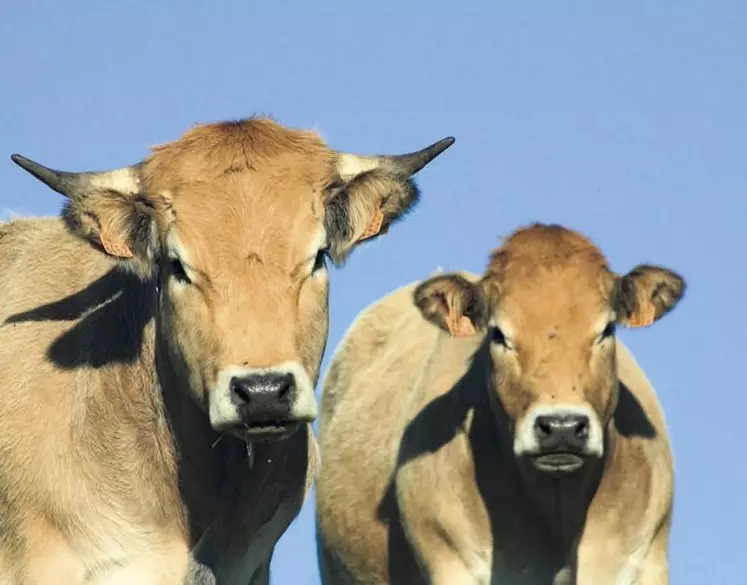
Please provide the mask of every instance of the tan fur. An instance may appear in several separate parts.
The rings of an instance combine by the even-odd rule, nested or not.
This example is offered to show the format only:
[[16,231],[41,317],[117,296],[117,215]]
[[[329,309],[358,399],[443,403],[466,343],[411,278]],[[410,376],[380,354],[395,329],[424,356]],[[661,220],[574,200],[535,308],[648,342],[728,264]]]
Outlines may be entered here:
[[[617,278],[595,246],[580,234],[554,226],[533,226],[514,233],[494,255],[483,278],[467,273],[437,275],[394,291],[361,313],[336,350],[323,386],[319,439],[323,464],[316,484],[317,524],[320,567],[325,585],[393,583],[571,585],[646,585],[668,583],[667,552],[673,493],[672,459],[664,416],[653,388],[629,351],[618,341],[595,343],[594,326],[604,326],[604,314],[613,313]],[[591,460],[583,470],[551,481],[512,453],[513,429],[531,405],[561,403],[589,404],[605,423],[605,459]],[[490,323],[498,322],[512,332],[510,351],[491,343]],[[468,317],[477,335],[450,334],[448,317]],[[680,291],[672,306],[684,291],[684,281],[662,268],[657,281]],[[642,311],[648,310],[650,283],[635,291]]]
[[[317,471],[318,451],[310,426],[312,397],[328,330],[328,282],[320,251],[341,263],[372,221],[384,230],[414,203],[415,188],[409,177],[371,170],[342,180],[336,169],[338,156],[313,133],[287,129],[268,119],[196,126],[177,141],[157,148],[142,164],[90,182],[88,190],[72,192],[62,218],[20,219],[0,224],[0,518],[0,584],[19,585],[84,584],[157,583],[161,585],[212,582],[222,585],[267,584],[273,547],[299,511]],[[250,442],[242,427],[216,433],[207,415],[208,397],[222,369],[235,365],[269,369],[280,363],[295,363],[311,380],[299,430],[283,440]],[[189,282],[177,274],[176,253]],[[383,221],[373,210],[386,209]]]

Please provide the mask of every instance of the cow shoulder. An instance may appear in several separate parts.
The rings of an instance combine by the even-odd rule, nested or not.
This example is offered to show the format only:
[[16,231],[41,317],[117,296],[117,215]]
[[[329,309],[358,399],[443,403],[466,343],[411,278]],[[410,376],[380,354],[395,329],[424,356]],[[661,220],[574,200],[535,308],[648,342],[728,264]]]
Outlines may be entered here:
[[111,264],[101,257],[86,243],[73,236],[59,218],[21,218],[0,224],[0,281],[6,301],[14,295],[23,298],[26,304],[32,306],[63,297],[85,286],[111,268]]
[[[614,464],[607,468],[601,488],[590,512],[590,519],[599,518],[596,513],[606,516],[612,510],[631,520],[620,525],[631,527],[631,534],[620,534],[621,538],[634,544],[640,536],[652,534],[670,513],[673,501],[673,463],[668,432],[663,410],[652,384],[628,348],[617,340],[618,377],[620,381],[618,402],[614,417],[616,441]],[[647,528],[641,531],[641,526],[635,522],[634,517],[646,522]]]
[[[337,404],[346,390],[351,386],[351,377],[360,375],[361,369],[370,367],[382,353],[389,353],[401,346],[403,350],[408,346],[421,344],[430,338],[432,326],[423,319],[413,300],[413,292],[422,281],[415,281],[401,287],[379,299],[360,312],[346,332],[335,350],[333,359],[325,377],[323,385],[321,420],[329,420]],[[475,281],[480,277],[466,272],[458,273],[471,281]]]
[[408,284],[377,300],[359,313],[344,335],[334,352],[332,361],[324,377],[321,402],[320,427],[330,420],[339,402],[353,385],[353,379],[360,375],[361,369],[375,362],[379,354],[390,345],[389,340],[395,330],[400,326],[403,319],[417,317],[417,312],[412,302],[412,293],[418,282]]

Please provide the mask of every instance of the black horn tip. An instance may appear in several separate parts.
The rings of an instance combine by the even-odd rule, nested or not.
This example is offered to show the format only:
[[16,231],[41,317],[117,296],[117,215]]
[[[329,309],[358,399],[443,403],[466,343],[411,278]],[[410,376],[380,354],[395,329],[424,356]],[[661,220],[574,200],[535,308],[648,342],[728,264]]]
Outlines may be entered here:
[[455,143],[455,137],[449,136],[438,141],[423,149],[417,153],[423,156],[426,162],[430,162],[434,158],[439,155]]
[[394,158],[398,161],[400,169],[410,176],[416,173],[447,149],[455,142],[455,137],[449,136],[438,141],[416,152]]
[[455,140],[454,136],[450,136],[442,139],[437,142],[433,145],[434,149],[438,150],[439,153],[442,152],[454,144]]
[[10,157],[13,162],[37,178],[46,182],[45,179],[50,170],[36,162],[20,154],[14,153]]
[[11,154],[11,160],[33,176],[57,192],[66,196],[70,197],[73,190],[76,186],[76,180],[73,174],[51,169],[19,154]]
[[13,162],[25,169],[29,166],[33,166],[34,162],[22,155],[15,153],[10,157]]

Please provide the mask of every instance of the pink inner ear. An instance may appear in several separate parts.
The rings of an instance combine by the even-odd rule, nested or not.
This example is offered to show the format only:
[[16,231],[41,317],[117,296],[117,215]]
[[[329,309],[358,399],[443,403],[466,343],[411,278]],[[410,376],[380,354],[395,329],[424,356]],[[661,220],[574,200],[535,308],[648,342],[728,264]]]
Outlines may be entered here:
[[468,317],[464,316],[457,317],[450,313],[448,325],[449,331],[454,337],[465,337],[474,335],[476,332],[474,325]]

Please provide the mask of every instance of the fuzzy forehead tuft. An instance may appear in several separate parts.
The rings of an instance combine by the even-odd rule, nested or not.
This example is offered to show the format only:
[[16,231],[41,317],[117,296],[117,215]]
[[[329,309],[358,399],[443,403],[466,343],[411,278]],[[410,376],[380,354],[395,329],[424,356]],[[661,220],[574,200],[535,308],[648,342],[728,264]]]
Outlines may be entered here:
[[147,183],[157,189],[161,186],[210,181],[229,174],[266,167],[274,161],[283,166],[283,162],[294,163],[302,173],[304,166],[310,166],[331,175],[335,156],[316,132],[287,128],[269,118],[249,118],[240,120],[196,125],[176,140],[153,148],[152,153],[145,161],[144,175]]
[[597,246],[583,234],[556,224],[535,223],[516,230],[505,239],[502,245],[491,254],[486,277],[500,282],[510,278],[520,278],[544,270],[562,268],[579,269],[590,274],[610,273],[607,260]]

